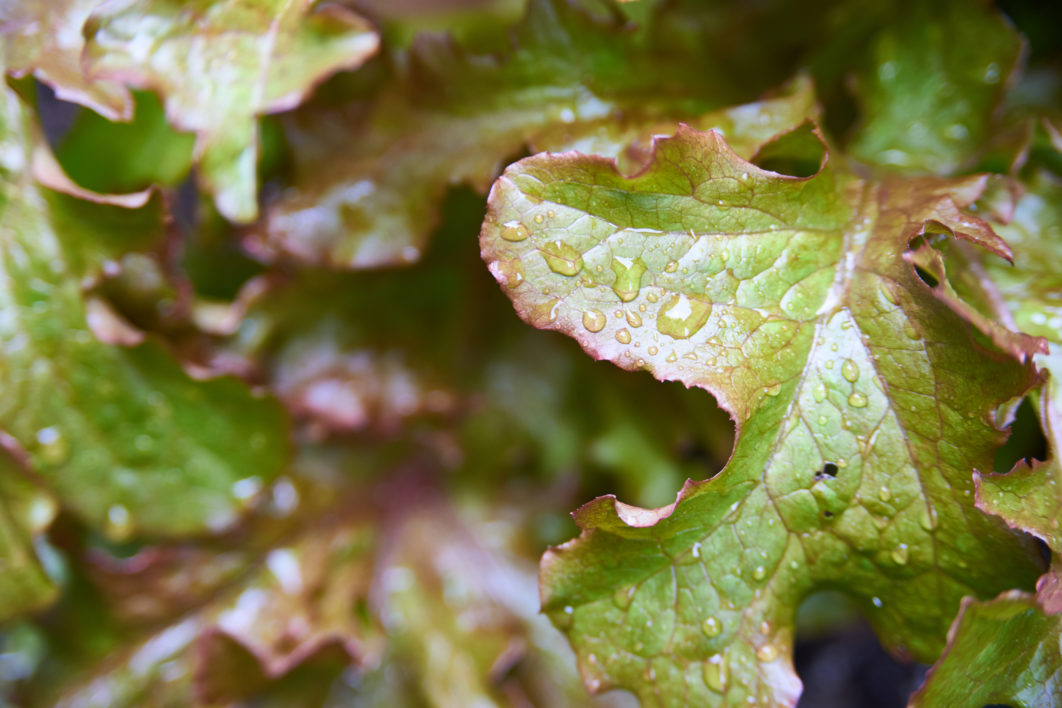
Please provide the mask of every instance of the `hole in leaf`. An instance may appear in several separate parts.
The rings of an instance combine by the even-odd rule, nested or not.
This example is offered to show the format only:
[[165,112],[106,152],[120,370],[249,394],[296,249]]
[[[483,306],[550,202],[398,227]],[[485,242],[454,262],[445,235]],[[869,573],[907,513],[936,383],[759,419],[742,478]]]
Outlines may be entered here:
[[798,704],[799,708],[810,708],[818,706],[865,706],[869,708],[882,708],[906,705],[908,697],[920,684],[928,667],[923,664],[902,662],[889,655],[881,646],[853,601],[846,595],[832,590],[813,594],[804,600],[797,612],[794,666],[804,685],[804,692]]
[[931,273],[916,265],[915,267],[915,271],[919,278],[931,288],[936,288],[939,282]]
[[750,161],[762,169],[772,171],[780,174],[803,178],[815,175],[825,163],[826,155],[826,148],[812,124],[808,122],[793,130],[778,136],[763,146]]
[[816,479],[823,479],[824,477],[833,478],[837,475],[839,470],[837,464],[830,462],[826,462],[821,470],[815,473]]
[[833,512],[829,511],[830,510],[826,510],[823,512],[823,516],[828,519],[830,519],[834,516]]
[[1006,473],[1013,469],[1014,465],[1023,460],[1030,464],[1033,460],[1045,461],[1049,456],[1048,442],[1041,427],[1037,413],[1030,399],[1025,397],[1019,405],[1009,426],[1010,435],[1005,443],[996,453],[993,466],[994,471],[998,473]]

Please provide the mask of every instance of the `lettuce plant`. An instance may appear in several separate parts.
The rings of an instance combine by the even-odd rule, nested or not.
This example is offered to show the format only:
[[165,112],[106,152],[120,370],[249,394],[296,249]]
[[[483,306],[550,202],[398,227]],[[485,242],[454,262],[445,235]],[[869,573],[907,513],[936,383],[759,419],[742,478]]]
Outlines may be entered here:
[[842,0],[729,4],[683,0],[363,3],[257,0],[12,0],[0,9],[0,368],[0,701],[5,705],[494,705],[795,706],[814,679],[798,676],[793,653],[815,626],[865,622],[896,660],[931,665],[909,706],[1062,704],[1062,467],[1062,274],[1062,49],[1040,4]]

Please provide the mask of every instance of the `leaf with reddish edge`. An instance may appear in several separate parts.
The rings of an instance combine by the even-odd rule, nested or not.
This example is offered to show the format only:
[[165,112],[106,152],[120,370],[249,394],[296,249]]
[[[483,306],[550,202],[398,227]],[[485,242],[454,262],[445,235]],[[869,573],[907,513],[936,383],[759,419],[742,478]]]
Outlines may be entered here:
[[81,29],[92,12],[103,0],[15,0],[0,5],[0,34],[4,40],[4,53],[0,55],[9,73],[17,77],[31,74],[54,90],[60,99],[86,106],[111,120],[128,120],[132,117],[133,100],[127,88],[119,81],[99,79],[88,74],[82,65],[82,56],[85,44]]
[[1062,699],[1062,655],[1059,648],[1062,641],[1062,615],[1046,616],[1030,594],[1011,590],[988,602],[979,602],[966,597],[948,635],[948,644],[941,658],[928,674],[923,686],[911,697],[910,708],[933,708],[945,706],[1004,704],[1013,708],[1055,708]]
[[716,109],[736,92],[724,73],[706,57],[703,62],[676,61],[666,47],[639,47],[628,28],[591,18],[567,0],[536,0],[529,4],[526,17],[514,28],[511,50],[501,57],[473,54],[449,41],[425,37],[392,62],[402,68],[368,105],[355,99],[337,107],[308,104],[286,121],[295,162],[295,183],[269,208],[268,219],[248,238],[248,245],[265,259],[286,259],[356,269],[407,264],[419,259],[437,217],[438,206],[448,185],[465,183],[484,191],[506,160],[529,145],[535,150],[573,149],[620,157],[631,164],[643,163],[653,134],[672,134],[680,119],[704,129],[717,126],[733,137],[742,135],[750,156],[760,144],[818,114],[810,81],[804,76],[762,101],[724,110]]
[[291,109],[300,103],[315,85],[338,70],[356,68],[377,51],[379,38],[366,20],[339,5],[305,0],[234,0],[185,2],[181,0],[121,0],[98,7],[86,24],[85,67],[94,76],[116,80],[138,88],[156,90],[164,99],[167,116],[177,128],[198,133],[195,151],[203,183],[214,196],[220,212],[231,221],[248,222],[257,217],[256,171],[259,151],[257,115]]
[[974,341],[969,323],[936,297],[903,256],[911,240],[932,227],[1009,258],[1010,250],[985,222],[961,211],[983,191],[984,178],[866,181],[831,163],[811,178],[794,178],[761,169],[737,156],[717,133],[681,129],[675,137],[656,141],[652,159],[640,173],[625,177],[611,160],[571,153],[537,155],[512,165],[493,187],[481,237],[482,255],[526,322],[573,336],[592,357],[711,391],[735,419],[740,433],[729,465],[708,482],[688,482],[672,506],[641,510],[602,496],[574,514],[582,535],[546,553],[541,566],[542,607],[573,642],[586,684],[593,692],[619,686],[635,691],[646,705],[723,705],[758,699],[770,705],[794,705],[801,690],[790,659],[794,606],[817,588],[843,589],[860,603],[882,641],[895,652],[924,660],[936,658],[962,595],[992,596],[1015,583],[1031,585],[1040,567],[1035,550],[993,518],[972,511],[972,470],[989,463],[1003,436],[994,423],[997,407],[1026,391],[1036,380],[1033,368]]

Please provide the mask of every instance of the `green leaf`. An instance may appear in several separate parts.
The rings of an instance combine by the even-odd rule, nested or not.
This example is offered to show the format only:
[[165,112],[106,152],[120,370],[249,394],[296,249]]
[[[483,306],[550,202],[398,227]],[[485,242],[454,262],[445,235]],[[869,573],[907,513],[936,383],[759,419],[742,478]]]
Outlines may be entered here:
[[123,193],[139,191],[153,185],[175,186],[186,177],[191,166],[194,136],[176,132],[167,124],[161,103],[154,94],[136,91],[134,116],[131,123],[114,123],[89,110],[82,112],[62,140],[57,152],[58,160],[70,177],[81,186],[102,193]]
[[464,182],[485,190],[505,160],[529,144],[535,149],[576,149],[616,155],[632,150],[635,163],[643,156],[653,133],[672,133],[680,119],[704,127],[751,123],[764,140],[803,121],[815,109],[809,83],[803,80],[765,106],[755,105],[724,114],[703,116],[738,93],[720,65],[706,58],[675,57],[666,46],[641,47],[626,28],[591,18],[565,0],[533,0],[523,21],[513,29],[513,47],[503,58],[472,54],[450,42],[426,37],[392,62],[402,67],[370,105],[356,99],[336,107],[308,106],[288,120],[288,135],[295,163],[295,184],[270,208],[268,222],[250,243],[266,258],[282,254],[305,262],[362,268],[417,261],[436,218],[437,206],[447,186]]
[[188,534],[230,526],[246,503],[248,493],[272,478],[283,464],[287,448],[285,418],[276,402],[257,398],[233,378],[194,382],[159,344],[150,342],[132,349],[119,349],[100,343],[89,329],[80,284],[108,256],[159,234],[158,212],[151,209],[133,211],[79,201],[39,188],[27,168],[35,147],[19,100],[9,90],[4,97],[0,140],[4,151],[0,177],[0,310],[6,314],[0,324],[1,381],[6,393],[0,406],[0,425],[28,452],[32,465],[65,507],[119,539],[137,532],[155,535]]
[[60,99],[84,105],[112,120],[127,120],[132,116],[133,102],[128,90],[120,81],[103,80],[87,75],[81,61],[85,45],[81,29],[92,12],[102,0],[13,0],[0,7],[0,34],[4,35],[3,62],[9,72],[18,77],[32,73],[36,78],[52,87]]
[[717,133],[686,130],[656,143],[653,161],[634,177],[623,176],[611,160],[574,154],[540,155],[516,163],[494,184],[481,237],[484,258],[526,322],[573,336],[594,357],[713,392],[738,424],[739,438],[728,467],[707,482],[688,482],[673,505],[653,510],[635,508],[608,497],[599,498],[575,512],[582,536],[547,553],[542,562],[542,606],[571,639],[590,690],[625,686],[647,704],[736,704],[750,698],[782,706],[795,701],[801,687],[792,667],[793,607],[815,589],[842,589],[857,600],[885,645],[923,660],[935,658],[962,595],[992,596],[1015,583],[1031,585],[1039,566],[1034,550],[989,516],[971,512],[974,468],[987,468],[1002,437],[993,420],[997,407],[1025,391],[1035,381],[1031,368],[971,343],[968,323],[935,297],[905,257],[909,242],[931,224],[1007,257],[1009,250],[984,222],[960,211],[982,192],[984,178],[865,181],[832,164],[807,180],[765,171],[737,156]]
[[930,671],[923,686],[911,697],[910,708],[932,708],[943,706],[1004,704],[1013,708],[1054,708],[1062,694],[1062,659],[1058,650],[1062,637],[1062,615],[1046,615],[1029,594],[1009,591],[991,602],[979,602],[967,597],[949,633],[948,645],[940,661]]
[[220,212],[230,220],[252,221],[257,215],[256,170],[258,155],[257,115],[294,108],[317,83],[338,70],[358,67],[377,50],[378,36],[361,17],[335,4],[320,4],[312,0],[236,0],[183,2],[179,0],[127,0],[99,8],[86,25],[85,67],[92,75],[120,80],[135,87],[155,90],[163,96],[167,115],[178,129],[197,132],[195,151],[204,185],[214,194]]
[[861,120],[847,149],[853,156],[875,165],[909,172],[949,174],[970,166],[997,126],[997,109],[1022,55],[1023,41],[1008,20],[986,2],[947,1],[928,4],[899,2],[888,15],[886,28],[875,36],[867,65],[856,74],[856,94],[862,110]]
[[54,517],[57,509],[55,501],[47,492],[29,480],[11,455],[4,451],[0,455],[0,622],[48,606],[57,596],[57,588],[44,570],[33,546],[34,539],[45,530]]

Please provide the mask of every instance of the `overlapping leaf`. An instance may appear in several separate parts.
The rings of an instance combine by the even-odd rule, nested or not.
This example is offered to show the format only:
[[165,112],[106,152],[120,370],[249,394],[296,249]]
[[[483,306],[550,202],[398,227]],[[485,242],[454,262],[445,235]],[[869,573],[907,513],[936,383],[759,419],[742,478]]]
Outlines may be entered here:
[[92,75],[117,80],[136,87],[154,89],[164,97],[167,115],[178,128],[197,132],[196,154],[204,183],[214,195],[220,212],[233,221],[251,221],[257,214],[256,172],[258,155],[257,115],[295,107],[315,84],[338,70],[356,68],[377,50],[379,38],[362,18],[336,4],[319,4],[312,0],[236,0],[184,2],[173,0],[114,2],[98,9],[86,26],[85,66]]
[[972,471],[987,464],[1001,436],[994,423],[995,408],[1033,383],[1032,369],[974,343],[969,325],[935,297],[904,257],[909,242],[930,223],[1006,257],[1010,251],[985,223],[961,212],[983,188],[983,178],[864,181],[834,165],[805,180],[765,171],[738,157],[718,134],[685,130],[655,145],[654,158],[642,172],[627,178],[607,159],[570,153],[530,157],[509,168],[493,188],[481,239],[484,258],[526,322],[572,335],[594,357],[709,390],[732,413],[741,431],[729,466],[708,482],[687,484],[675,504],[656,510],[638,509],[604,496],[575,513],[583,535],[547,553],[542,564],[542,605],[575,645],[582,674],[592,691],[620,685],[636,692],[646,705],[735,704],[748,699],[786,706],[795,702],[800,686],[791,664],[792,607],[817,587],[843,588],[861,604],[885,645],[922,659],[935,658],[962,595],[991,596],[1014,583],[1031,584],[1039,567],[1033,552],[994,519],[972,511]]
[[989,602],[979,602],[967,597],[949,633],[948,645],[943,656],[927,677],[925,685],[914,694],[909,705],[914,708],[960,705],[1006,705],[1015,708],[1054,708],[1062,697],[1062,615],[1046,616],[1031,595],[1019,592],[1008,592]]
[[[536,149],[556,149],[572,145],[617,156],[638,140],[643,153],[653,132],[672,133],[679,118],[707,127],[723,122],[764,119],[760,129],[772,136],[789,117],[776,107],[758,113],[755,105],[725,117],[700,117],[739,93],[710,58],[673,57],[666,46],[641,47],[625,29],[590,18],[564,0],[535,0],[513,34],[513,48],[503,58],[471,54],[450,42],[425,38],[395,63],[405,66],[370,105],[355,101],[339,107],[309,106],[287,123],[297,172],[295,183],[270,209],[268,223],[251,243],[263,254],[284,254],[303,261],[361,268],[416,261],[436,217],[437,205],[447,185],[465,182],[485,189],[503,161],[530,144]],[[810,94],[806,82],[795,87],[787,99],[790,114],[810,111]]]
[[910,172],[951,174],[974,161],[997,127],[999,103],[1021,57],[1023,42],[1008,20],[985,2],[946,1],[929,4],[900,2],[879,7],[886,25],[874,38],[866,65],[857,73],[857,96],[862,106],[862,117],[848,148],[851,154],[870,163]]
[[225,527],[233,522],[251,494],[277,473],[287,451],[285,421],[276,403],[256,398],[237,380],[192,381],[159,345],[151,343],[125,350],[103,345],[90,332],[79,284],[103,258],[158,234],[158,213],[150,209],[135,211],[77,201],[38,187],[28,168],[34,149],[22,106],[10,90],[3,98],[0,254],[0,342],[4,364],[0,374],[6,394],[0,407],[0,425],[28,452],[34,469],[45,479],[63,505],[118,538],[136,533],[181,534]]
[[127,120],[132,116],[133,102],[127,88],[119,81],[98,79],[86,73],[81,62],[85,44],[82,32],[83,25],[102,0],[13,0],[0,5],[0,35],[4,36],[4,64],[11,73],[20,76],[30,73],[53,88],[59,98],[87,106],[111,120]]

